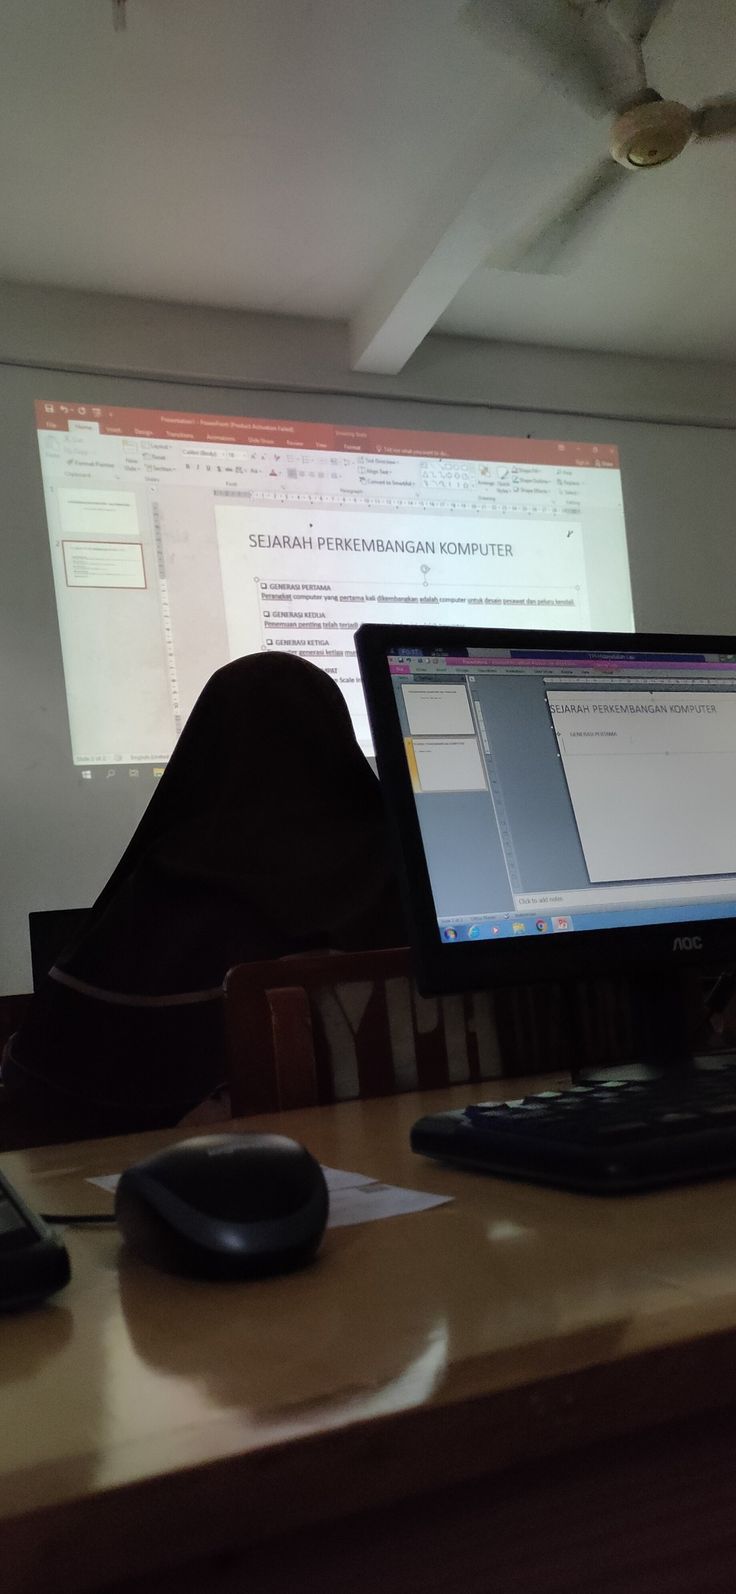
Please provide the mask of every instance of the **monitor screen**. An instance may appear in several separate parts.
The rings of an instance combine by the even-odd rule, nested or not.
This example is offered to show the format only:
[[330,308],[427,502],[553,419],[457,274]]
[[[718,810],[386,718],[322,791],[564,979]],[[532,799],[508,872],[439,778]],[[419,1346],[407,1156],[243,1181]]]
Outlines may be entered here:
[[591,630],[634,627],[618,450],[611,444],[516,438],[38,400],[36,417],[74,764],[104,792],[115,766],[126,765],[148,782],[160,775],[189,711],[210,674],[233,658],[271,648],[297,653],[334,676],[347,700],[359,743],[370,754],[370,735],[352,638],[360,623],[431,619],[432,623],[514,623]]
[[366,627],[357,640],[384,790],[400,841],[407,907],[424,986],[433,989],[556,975],[730,955],[736,950],[736,640],[719,638],[592,636],[465,630]]

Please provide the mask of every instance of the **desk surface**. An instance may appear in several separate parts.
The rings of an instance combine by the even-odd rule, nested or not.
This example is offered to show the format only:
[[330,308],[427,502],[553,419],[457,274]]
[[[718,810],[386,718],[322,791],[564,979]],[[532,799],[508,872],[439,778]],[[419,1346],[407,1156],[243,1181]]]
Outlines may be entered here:
[[[220,1547],[236,1534],[238,1543],[499,1471],[602,1438],[736,1403],[736,1180],[617,1199],[580,1196],[441,1168],[414,1156],[408,1148],[409,1125],[422,1112],[509,1093],[509,1083],[349,1104],[248,1121],[243,1127],[276,1127],[304,1141],[323,1163],[456,1198],[430,1211],[329,1231],[318,1262],[299,1274],[251,1284],[217,1286],[164,1276],[123,1251],[115,1230],[68,1230],[72,1284],[43,1310],[0,1320],[0,1549],[4,1589],[90,1588]],[[175,1135],[162,1133],[4,1155],[2,1168],[32,1204],[42,1210],[102,1210],[109,1199],[85,1179],[117,1170]]]

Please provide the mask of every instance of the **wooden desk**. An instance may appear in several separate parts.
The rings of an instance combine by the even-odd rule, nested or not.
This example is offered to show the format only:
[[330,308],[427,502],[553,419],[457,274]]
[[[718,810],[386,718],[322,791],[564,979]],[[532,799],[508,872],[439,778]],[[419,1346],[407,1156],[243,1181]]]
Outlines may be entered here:
[[[3,1594],[72,1594],[113,1585],[151,1593],[376,1594],[376,1589],[557,1594],[730,1594],[736,1584],[736,1415],[736,1180],[620,1200],[589,1198],[445,1170],[409,1153],[408,1128],[419,1112],[468,1100],[469,1088],[305,1111],[266,1121],[302,1139],[325,1163],[456,1198],[429,1212],[329,1232],[319,1262],[298,1275],[247,1285],[216,1286],[166,1277],[123,1253],[114,1230],[69,1230],[73,1283],[45,1309],[0,1321],[0,1560]],[[90,1174],[113,1172],[173,1135],[155,1135],[14,1153],[1,1159],[6,1173],[39,1209],[98,1210],[108,1199],[84,1180]]]

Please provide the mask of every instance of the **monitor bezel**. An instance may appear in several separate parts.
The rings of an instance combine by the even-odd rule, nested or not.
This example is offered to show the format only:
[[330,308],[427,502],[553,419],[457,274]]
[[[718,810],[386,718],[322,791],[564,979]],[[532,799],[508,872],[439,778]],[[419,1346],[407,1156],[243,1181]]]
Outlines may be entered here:
[[629,926],[538,937],[507,937],[497,940],[443,942],[439,929],[388,660],[390,654],[409,649],[460,653],[466,648],[528,648],[535,651],[717,653],[736,654],[736,638],[702,634],[541,631],[461,627],[365,624],[354,637],[366,700],[377,764],[405,912],[416,980],[421,993],[430,994],[607,975],[645,975],[696,966],[716,970],[736,961],[736,918],[679,921],[660,925]]

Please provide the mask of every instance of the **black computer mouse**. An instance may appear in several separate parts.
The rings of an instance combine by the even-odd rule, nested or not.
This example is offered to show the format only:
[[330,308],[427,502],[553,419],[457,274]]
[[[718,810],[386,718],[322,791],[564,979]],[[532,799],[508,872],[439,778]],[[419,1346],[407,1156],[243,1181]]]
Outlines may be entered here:
[[128,1168],[121,1176],[116,1191],[116,1219],[126,1241],[146,1260],[169,1271],[214,1279],[247,1279],[290,1270],[308,1263],[318,1250],[327,1222],[329,1200],[325,1178],[319,1163],[304,1147],[286,1136],[248,1132],[195,1137],[171,1146]]

